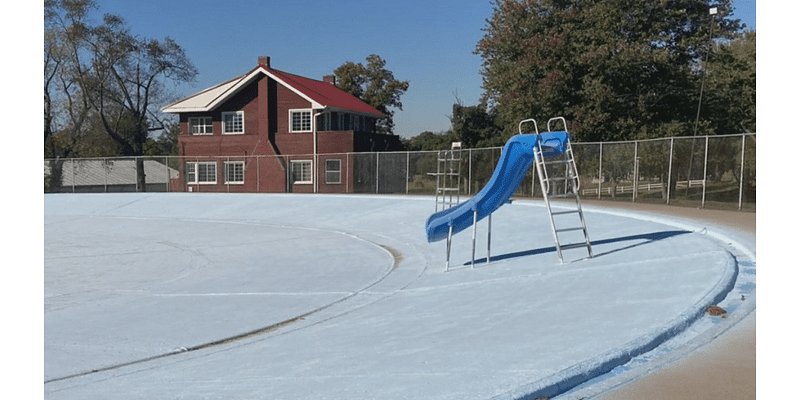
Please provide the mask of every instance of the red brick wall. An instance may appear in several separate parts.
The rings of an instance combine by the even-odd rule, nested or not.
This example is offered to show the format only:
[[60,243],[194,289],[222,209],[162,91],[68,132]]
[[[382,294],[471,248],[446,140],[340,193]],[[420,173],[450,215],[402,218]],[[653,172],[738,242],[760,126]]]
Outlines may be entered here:
[[[211,157],[221,156],[288,155],[307,155],[294,158],[313,160],[314,148],[314,136],[312,132],[290,133],[290,110],[311,108],[311,103],[289,89],[264,76],[247,86],[212,112],[206,113],[184,113],[179,116],[182,132],[178,139],[179,155],[195,158],[199,161],[207,161]],[[322,193],[338,193],[351,192],[353,187],[350,159],[344,154],[354,150],[354,132],[317,132],[317,160],[316,171],[318,191]],[[212,158],[217,161],[217,184],[191,185],[193,191],[210,192],[283,192],[287,190],[287,178],[290,159],[279,160],[276,156],[247,159],[245,166],[245,184],[224,184],[224,159]],[[222,135],[221,112],[244,110],[244,134]],[[188,136],[188,120],[189,116],[212,116],[214,135]],[[339,159],[341,163],[341,184],[327,184],[325,179],[326,167],[325,159]],[[288,189],[294,192],[313,192],[314,184],[297,184]],[[184,162],[180,164],[181,178],[179,185],[188,190],[183,172]],[[187,159],[181,161],[191,161],[196,159]]]

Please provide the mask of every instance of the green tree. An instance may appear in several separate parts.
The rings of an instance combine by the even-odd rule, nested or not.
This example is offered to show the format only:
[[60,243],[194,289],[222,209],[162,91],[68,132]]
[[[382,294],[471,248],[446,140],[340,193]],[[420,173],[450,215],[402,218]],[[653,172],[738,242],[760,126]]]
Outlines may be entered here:
[[445,150],[450,149],[452,142],[458,141],[457,137],[451,131],[436,133],[425,131],[411,138],[401,140],[406,151],[422,151]]
[[747,31],[737,36],[731,41],[716,43],[715,49],[706,66],[707,78],[704,98],[701,107],[701,118],[708,120],[714,134],[731,134],[745,132],[755,132],[756,128],[756,31]]
[[464,148],[488,147],[502,145],[502,138],[500,134],[500,130],[495,123],[495,117],[493,110],[489,110],[485,102],[474,106],[465,106],[458,100],[453,106],[453,113],[450,118],[453,133],[463,145]]
[[180,133],[180,123],[172,122],[170,123],[166,123],[165,129],[157,137],[148,139],[145,145],[145,154],[149,156],[178,156],[178,148],[177,144]]
[[[66,55],[58,59],[64,64],[49,63],[46,54],[45,63],[46,78],[49,65],[58,66],[62,72],[63,86],[69,88],[58,93],[59,97],[73,99],[79,111],[96,113],[105,132],[116,144],[120,156],[143,156],[150,131],[163,130],[164,126],[158,106],[168,101],[168,95],[164,89],[167,82],[178,83],[194,81],[197,71],[180,46],[170,38],[160,40],[143,38],[131,33],[122,17],[109,14],[104,15],[101,24],[92,24],[88,17],[90,11],[97,8],[94,0],[47,0],[45,4],[45,29],[53,33],[45,35],[45,49],[64,49],[56,53]],[[143,159],[137,158],[137,190],[145,191],[145,179]],[[45,116],[45,135],[48,135],[48,107],[46,101]],[[45,91],[47,100],[48,87],[46,83]],[[72,113],[73,105],[67,105]]]
[[505,127],[505,137],[514,134],[517,121],[527,118],[545,119],[563,115],[569,122],[570,130],[577,139],[589,141],[632,139],[637,136],[649,136],[653,130],[665,124],[677,127],[693,122],[696,109],[698,65],[711,32],[715,38],[727,38],[740,29],[739,21],[730,19],[730,7],[719,5],[719,14],[712,20],[708,10],[712,4],[709,0],[680,0],[643,2],[636,0],[498,0],[484,30],[485,34],[475,49],[483,59],[484,97],[497,111],[498,125]]
[[380,56],[373,54],[366,58],[367,64],[347,62],[333,71],[336,77],[336,86],[360,99],[388,116],[378,122],[377,129],[378,133],[389,134],[393,133],[394,124],[393,120],[394,112],[393,107],[402,111],[402,103],[399,98],[409,89],[409,82],[395,79],[393,73],[385,68],[386,63]]

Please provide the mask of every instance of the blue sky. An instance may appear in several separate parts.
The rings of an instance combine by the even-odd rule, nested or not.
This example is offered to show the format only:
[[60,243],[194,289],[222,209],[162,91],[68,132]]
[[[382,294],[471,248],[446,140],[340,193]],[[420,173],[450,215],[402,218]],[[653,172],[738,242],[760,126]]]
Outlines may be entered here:
[[[364,62],[369,54],[379,54],[397,79],[410,81],[410,88],[402,98],[403,110],[397,110],[395,116],[395,133],[407,138],[425,131],[439,132],[450,128],[449,116],[456,96],[466,105],[477,104],[482,92],[480,71],[482,59],[473,52],[493,7],[490,1],[440,0],[391,2],[358,0],[340,0],[335,2],[308,0],[278,1],[246,0],[217,1],[197,0],[191,2],[168,0],[97,0],[102,12],[122,15],[133,32],[141,36],[160,39],[169,36],[182,46],[199,71],[196,84],[175,87],[176,95],[185,96],[243,74],[256,66],[258,55],[270,56],[274,68],[319,80],[347,61]],[[755,0],[734,0],[735,16],[745,22],[750,29],[755,29]]]

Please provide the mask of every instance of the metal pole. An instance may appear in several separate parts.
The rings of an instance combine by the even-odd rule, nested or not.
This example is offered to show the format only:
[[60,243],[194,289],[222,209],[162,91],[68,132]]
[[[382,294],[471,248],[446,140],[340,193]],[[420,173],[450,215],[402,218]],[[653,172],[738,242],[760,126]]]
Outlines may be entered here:
[[169,171],[169,156],[165,157],[165,166],[166,184],[165,191],[167,192],[171,191],[169,189],[170,180]]
[[381,153],[376,152],[376,189],[375,193],[378,194],[379,192],[379,154]]
[[469,161],[468,182],[468,195],[471,195],[472,172],[472,150],[470,147],[469,152]]
[[75,193],[75,188],[76,172],[75,170],[76,168],[74,159],[70,159],[70,165],[72,172],[72,192]]
[[107,159],[103,157],[102,161],[101,161],[104,173],[104,192],[108,192],[107,184],[108,176]]
[[491,262],[491,232],[492,218],[492,214],[488,214],[488,225],[487,246],[487,263]]
[[638,141],[634,142],[635,146],[634,157],[634,174],[633,189],[632,202],[635,202],[638,190],[638,169],[639,165],[638,148]]
[[704,165],[703,180],[703,189],[701,203],[701,208],[704,208],[706,193],[707,168],[708,150],[709,138],[710,137],[706,136],[705,145]]
[[473,210],[473,225],[472,246],[472,260],[471,265],[474,269],[475,261],[476,238],[477,230],[477,210]]
[[670,139],[670,146],[669,161],[668,168],[667,191],[667,195],[666,204],[669,205],[671,192],[671,179],[672,163],[673,157],[674,141],[674,137]]
[[406,194],[410,193],[409,192],[409,176],[410,156],[410,152],[407,152],[406,172]]
[[740,212],[742,208],[743,194],[744,170],[745,152],[745,142],[746,136],[742,133],[742,146],[741,157],[740,174],[739,197],[738,208]]
[[448,234],[446,250],[446,265],[445,272],[449,271],[450,259],[451,245],[453,234],[453,228],[452,223],[449,227]]
[[603,143],[601,141],[600,145],[599,160],[598,185],[598,199],[602,198],[601,197],[601,190],[603,178],[602,171],[602,165],[603,147]]

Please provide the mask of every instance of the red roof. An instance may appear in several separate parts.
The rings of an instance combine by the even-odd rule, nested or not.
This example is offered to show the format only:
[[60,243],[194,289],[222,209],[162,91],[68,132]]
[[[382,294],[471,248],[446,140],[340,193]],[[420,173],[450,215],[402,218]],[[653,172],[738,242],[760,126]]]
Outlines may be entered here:
[[331,83],[312,79],[270,68],[268,65],[260,64],[258,66],[246,74],[197,93],[164,107],[162,111],[170,113],[191,112],[202,112],[211,110],[236,93],[262,73],[269,76],[311,102],[313,108],[330,108],[336,111],[347,111],[381,118],[388,116],[354,96],[341,90]]
[[315,80],[273,69],[268,69],[269,71],[278,76],[288,85],[301,92],[314,101],[324,106],[329,107],[362,113],[378,115],[385,117],[386,115],[378,110],[352,95],[337,88],[334,84],[327,82]]

